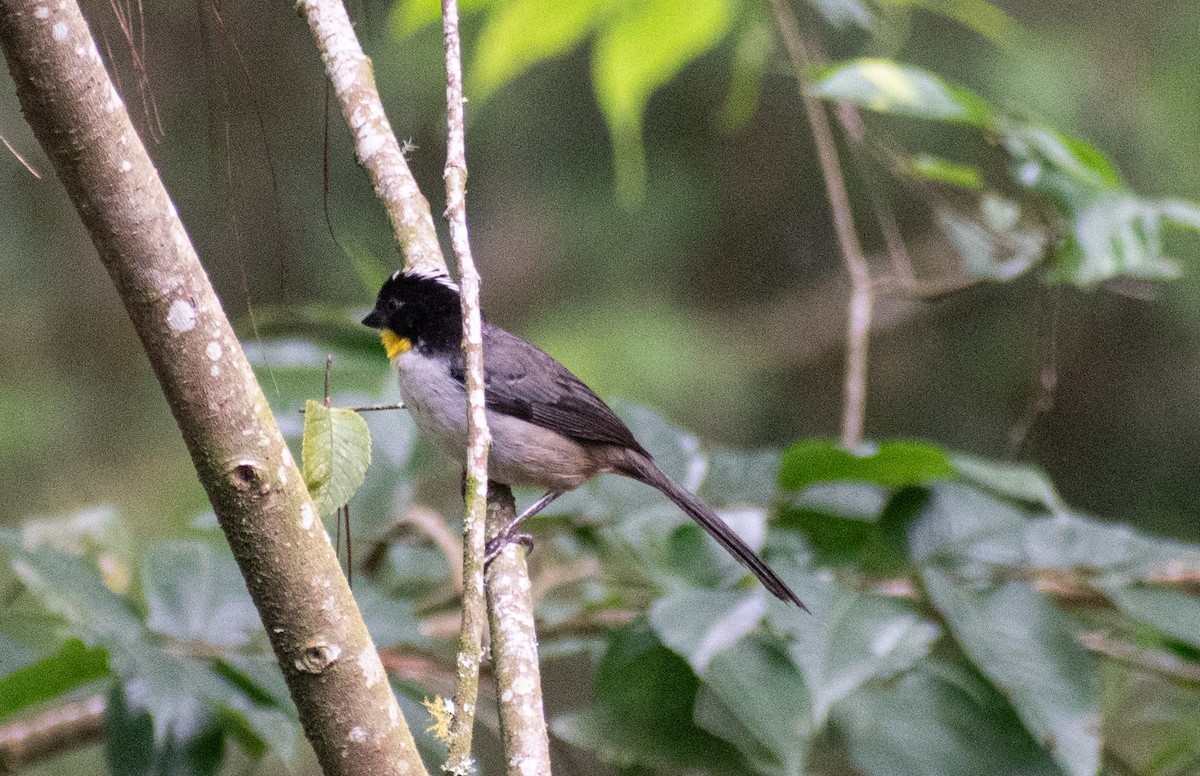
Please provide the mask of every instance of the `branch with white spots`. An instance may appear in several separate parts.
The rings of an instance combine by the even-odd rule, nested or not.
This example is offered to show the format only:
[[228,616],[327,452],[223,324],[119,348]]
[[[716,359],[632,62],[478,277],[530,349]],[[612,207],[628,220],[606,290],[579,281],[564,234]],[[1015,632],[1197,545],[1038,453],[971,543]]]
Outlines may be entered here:
[[[509,543],[493,561],[488,569],[486,586],[491,630],[491,644],[507,776],[549,776],[551,770],[548,733],[545,720],[532,598],[524,547],[517,543]],[[511,492],[506,486],[496,486],[489,505],[488,536],[494,536],[514,513],[515,507]]]
[[447,120],[447,159],[444,173],[447,197],[446,215],[449,222],[452,244],[459,270],[463,321],[463,344],[466,366],[468,413],[468,448],[465,499],[463,570],[464,588],[456,677],[455,710],[452,722],[446,771],[453,773],[470,773],[475,707],[478,696],[479,669],[483,654],[482,638],[487,616],[483,585],[486,522],[488,509],[487,462],[491,439],[486,417],[484,360],[479,292],[480,278],[474,263],[468,235],[465,198],[468,173],[465,148],[465,120],[457,0],[442,0],[446,74]]
[[326,533],[316,518],[302,479],[240,345],[164,187],[110,79],[76,0],[0,0],[0,42],[25,116],[79,213],[136,329],[265,626],[308,737],[326,774],[424,774],[423,766]]

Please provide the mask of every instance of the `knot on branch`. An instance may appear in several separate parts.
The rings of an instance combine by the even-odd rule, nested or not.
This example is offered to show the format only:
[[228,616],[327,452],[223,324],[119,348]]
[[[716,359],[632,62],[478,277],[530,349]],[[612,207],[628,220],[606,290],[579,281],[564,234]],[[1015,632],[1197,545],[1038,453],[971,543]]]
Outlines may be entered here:
[[339,645],[317,640],[310,643],[302,648],[300,655],[294,662],[295,667],[300,671],[312,674],[320,674],[331,664],[337,660],[342,651]]
[[243,460],[234,465],[230,471],[228,478],[235,489],[240,493],[247,495],[260,496],[266,494],[270,489],[270,485],[260,464],[254,461]]

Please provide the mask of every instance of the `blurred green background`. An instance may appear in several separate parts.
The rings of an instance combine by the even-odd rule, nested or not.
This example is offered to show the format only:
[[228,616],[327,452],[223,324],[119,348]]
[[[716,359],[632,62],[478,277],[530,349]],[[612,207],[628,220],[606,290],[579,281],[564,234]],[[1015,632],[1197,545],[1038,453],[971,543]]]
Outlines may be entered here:
[[[745,121],[730,123],[727,107],[733,44],[729,39],[691,65],[652,98],[645,120],[647,195],[632,209],[616,203],[611,140],[592,91],[588,46],[536,67],[486,98],[469,103],[470,223],[489,319],[539,343],[602,393],[654,406],[681,425],[722,445],[755,448],[838,432],[846,289],[813,148],[793,79],[777,49]],[[1052,407],[1035,419],[1018,454],[1045,467],[1069,504],[1152,531],[1196,539],[1200,481],[1194,441],[1200,429],[1200,313],[1195,236],[1171,234],[1184,276],[1146,296],[1047,288],[1033,277],[1002,285],[977,285],[933,300],[882,294],[872,342],[867,436],[922,437],[969,453],[1008,456],[1037,391],[1053,319],[1057,384]],[[329,116],[328,223],[322,206],[326,91],[317,54],[302,19],[267,3],[221,7],[222,25],[190,3],[165,2],[145,5],[145,93],[110,5],[96,2],[85,9],[213,281],[246,340],[252,340],[249,311],[268,324],[279,310],[322,304],[352,312],[371,303],[375,289],[359,267],[400,265],[386,222],[353,158],[342,118]],[[8,522],[102,503],[116,505],[143,537],[181,527],[206,506],[181,440],[111,285],[58,182],[24,124],[11,88],[0,89],[0,132],[45,175],[38,181],[7,155],[0,167],[0,482]],[[1021,29],[1000,46],[943,18],[916,12],[905,31],[901,58],[952,77],[1005,106],[1097,144],[1141,193],[1199,199],[1200,56],[1195,45],[1200,1],[1130,5],[1102,2],[1001,2]],[[430,26],[401,39],[389,3],[351,3],[398,137],[415,145],[409,160],[436,214],[443,208],[444,106],[440,31]],[[871,186],[892,201],[921,279],[935,284],[955,271],[924,204],[843,153],[864,240],[879,268],[885,265],[867,197]],[[940,126],[906,121],[888,127],[905,145],[987,155]],[[831,57],[862,53],[864,32],[829,29],[809,10],[802,19]],[[468,56],[483,19],[467,12],[464,29]]]

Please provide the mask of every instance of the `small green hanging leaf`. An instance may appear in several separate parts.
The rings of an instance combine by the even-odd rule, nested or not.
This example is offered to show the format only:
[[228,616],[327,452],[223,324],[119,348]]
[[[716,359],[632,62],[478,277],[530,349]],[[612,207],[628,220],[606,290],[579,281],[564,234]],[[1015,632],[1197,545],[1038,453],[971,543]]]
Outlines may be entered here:
[[350,499],[363,481],[371,459],[371,438],[366,421],[353,411],[340,408],[328,408],[314,400],[307,400],[302,448],[304,479],[318,513],[323,516],[331,514]]
[[881,58],[864,58],[819,68],[810,91],[818,97],[852,103],[873,111],[954,123],[961,123],[987,129],[994,126],[997,119],[990,106],[984,99],[966,88],[949,83],[923,69]]
[[973,190],[981,189],[984,184],[981,171],[975,166],[958,163],[931,154],[923,153],[907,159],[903,167],[904,172],[916,178]]

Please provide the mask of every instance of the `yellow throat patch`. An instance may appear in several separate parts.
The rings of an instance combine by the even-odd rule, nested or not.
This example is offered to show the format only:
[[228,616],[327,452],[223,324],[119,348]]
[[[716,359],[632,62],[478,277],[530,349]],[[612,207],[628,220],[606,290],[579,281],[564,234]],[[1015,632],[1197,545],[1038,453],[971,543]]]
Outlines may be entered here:
[[413,343],[407,338],[401,337],[393,332],[385,329],[380,332],[380,338],[389,359],[394,359],[411,349]]

